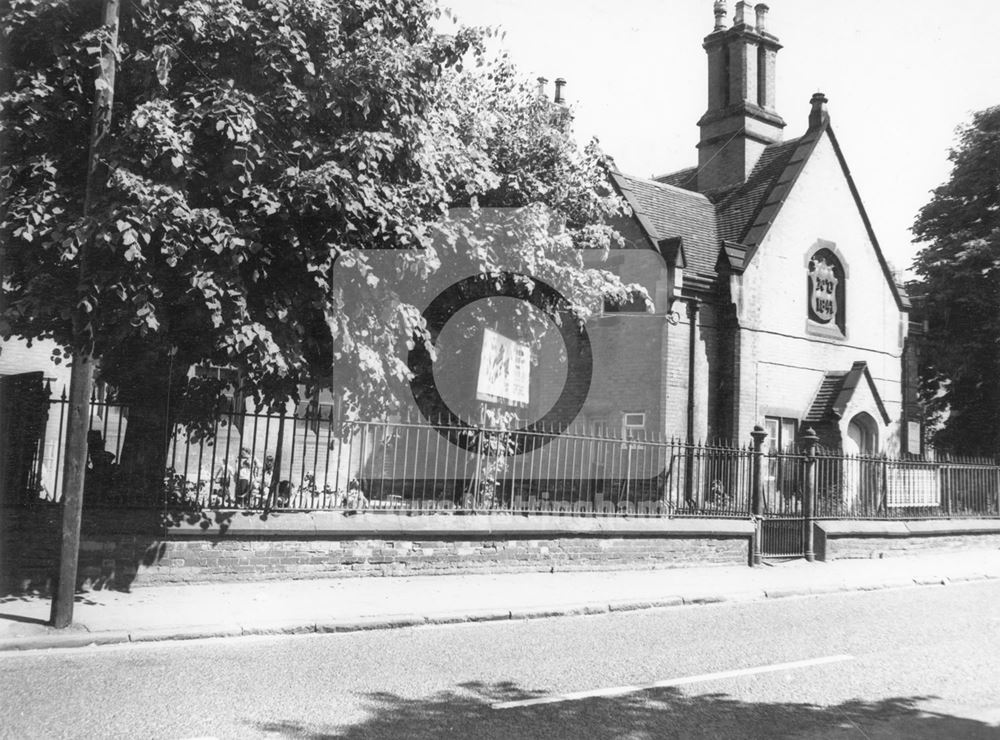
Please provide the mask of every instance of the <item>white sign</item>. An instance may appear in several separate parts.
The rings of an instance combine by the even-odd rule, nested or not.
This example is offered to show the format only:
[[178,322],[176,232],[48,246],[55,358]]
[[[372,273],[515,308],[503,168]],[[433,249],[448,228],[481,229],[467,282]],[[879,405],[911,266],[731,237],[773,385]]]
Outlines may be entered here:
[[484,401],[503,402],[520,405],[527,405],[529,400],[530,363],[531,351],[527,345],[510,339],[490,329],[485,329],[481,354],[477,386],[477,398]]
[[887,483],[886,502],[888,507],[898,508],[905,507],[935,507],[940,505],[941,497],[940,482],[937,469],[930,466],[902,466],[888,465],[887,470]]
[[921,426],[919,422],[909,421],[907,431],[907,450],[909,454],[920,455],[921,435]]

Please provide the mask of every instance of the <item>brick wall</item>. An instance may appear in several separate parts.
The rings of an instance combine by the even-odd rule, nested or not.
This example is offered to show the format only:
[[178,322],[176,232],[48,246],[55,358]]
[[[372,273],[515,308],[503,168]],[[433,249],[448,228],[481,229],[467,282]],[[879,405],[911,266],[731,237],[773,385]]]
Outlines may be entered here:
[[[587,400],[577,421],[592,428],[595,423],[602,423],[615,432],[620,430],[624,413],[644,412],[646,416],[646,432],[650,435],[675,434],[679,431],[664,425],[664,386],[661,368],[665,365],[667,335],[672,329],[667,323],[669,271],[662,257],[648,247],[648,242],[632,219],[619,224],[627,248],[612,250],[605,261],[585,256],[588,266],[614,271],[624,282],[640,284],[646,290],[654,305],[653,313],[611,310],[603,316],[592,319],[587,325],[593,356],[593,372]],[[549,370],[559,366],[561,347],[555,347],[556,351],[542,357],[538,369],[538,391],[542,408],[548,408],[562,392],[564,373]]]
[[664,434],[664,430],[660,425],[662,404],[660,382],[662,343],[667,328],[665,320],[662,316],[617,314],[599,320],[588,327],[592,338],[594,369],[588,401],[583,414],[590,419],[603,418],[616,433],[621,427],[623,412],[642,412],[646,413],[646,431],[652,435]]
[[[633,525],[590,519],[592,532],[585,527],[565,528],[566,518],[508,517],[511,527],[505,532],[493,525],[469,529],[470,517],[419,517],[412,522],[412,531],[402,535],[393,531],[379,537],[380,517],[373,518],[366,532],[335,531],[306,533],[309,527],[268,530],[275,519],[303,522],[309,515],[274,517],[239,513],[220,524],[218,517],[177,517],[178,527],[165,527],[154,512],[85,513],[82,530],[78,584],[87,587],[127,589],[147,585],[221,581],[500,572],[680,567],[711,564],[746,565],[749,551],[749,536],[732,533],[739,523],[720,523],[717,536],[688,527],[688,531],[658,531],[655,520],[638,521]],[[58,559],[59,534],[57,509],[29,511],[7,511],[4,517],[3,591],[48,590]],[[450,526],[468,531],[446,532]],[[673,525],[682,528],[694,520]]]
[[823,560],[858,559],[868,559],[921,554],[929,552],[939,552],[978,549],[1000,549],[1000,534],[963,534],[959,535],[939,535],[916,537],[872,537],[866,536],[827,538]]

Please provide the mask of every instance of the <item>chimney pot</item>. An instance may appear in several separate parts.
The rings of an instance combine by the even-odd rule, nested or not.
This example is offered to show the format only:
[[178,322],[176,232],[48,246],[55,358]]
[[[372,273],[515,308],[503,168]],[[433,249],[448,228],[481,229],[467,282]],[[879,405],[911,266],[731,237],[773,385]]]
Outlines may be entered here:
[[758,32],[764,32],[766,29],[766,18],[770,7],[764,3],[760,3],[755,6],[756,18],[756,26]]
[[809,128],[817,128],[829,119],[829,115],[827,107],[828,99],[822,92],[816,92],[812,97],[810,101],[811,105],[811,109],[809,117]]
[[714,31],[725,30],[725,19],[727,15],[727,5],[726,0],[716,0],[714,4],[714,8],[715,24]]
[[555,91],[554,102],[558,104],[564,104],[565,100],[563,94],[563,89],[566,84],[566,80],[560,77],[555,79]]
[[736,4],[734,19],[734,26],[738,26],[745,25],[751,28],[753,28],[754,23],[750,13],[751,7],[752,7],[750,3],[742,0]]
[[546,90],[545,90],[548,80],[543,76],[537,77],[538,89],[537,87],[538,96],[544,98],[546,95]]

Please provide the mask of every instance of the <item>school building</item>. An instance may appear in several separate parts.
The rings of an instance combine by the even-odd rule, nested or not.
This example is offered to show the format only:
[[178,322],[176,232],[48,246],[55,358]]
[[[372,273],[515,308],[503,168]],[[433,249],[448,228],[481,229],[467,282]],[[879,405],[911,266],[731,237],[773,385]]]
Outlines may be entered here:
[[583,417],[593,429],[620,428],[632,435],[649,434],[746,443],[755,424],[766,427],[771,449],[790,447],[807,428],[814,428],[824,446],[852,453],[920,453],[921,445],[920,411],[917,404],[915,351],[909,339],[909,302],[886,261],[837,138],[825,95],[817,92],[809,102],[808,123],[801,135],[786,137],[786,122],[775,106],[776,68],[781,44],[768,25],[768,6],[738,2],[730,23],[725,2],[715,2],[715,27],[702,43],[707,56],[707,108],[699,123],[696,165],[651,179],[613,171],[613,183],[631,209],[631,219],[619,226],[627,245],[610,259],[622,278],[644,285],[655,307],[648,313],[639,301],[620,308],[610,307],[590,328],[595,373]]

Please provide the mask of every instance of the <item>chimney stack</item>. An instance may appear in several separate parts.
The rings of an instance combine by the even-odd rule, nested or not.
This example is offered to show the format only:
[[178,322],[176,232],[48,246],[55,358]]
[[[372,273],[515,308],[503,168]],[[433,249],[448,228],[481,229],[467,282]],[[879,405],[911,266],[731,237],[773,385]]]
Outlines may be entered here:
[[736,3],[733,25],[727,28],[724,21],[726,2],[719,0],[714,4],[716,27],[705,39],[703,44],[708,57],[708,108],[700,120],[699,163],[696,188],[702,192],[715,191],[744,183],[766,147],[780,141],[785,123],[775,110],[775,61],[781,46],[777,38],[765,30],[769,7],[762,2],[755,6],[744,0]]
[[829,115],[827,107],[828,99],[822,92],[816,92],[812,97],[810,101],[811,105],[811,109],[809,117],[809,129],[818,128],[829,121]]
[[555,79],[555,91],[554,102],[561,105],[566,103],[563,94],[563,89],[566,84],[566,80],[560,77]]
[[539,76],[537,79],[538,86],[537,89],[537,93],[540,98],[546,98],[546,87],[548,80],[543,76]]

